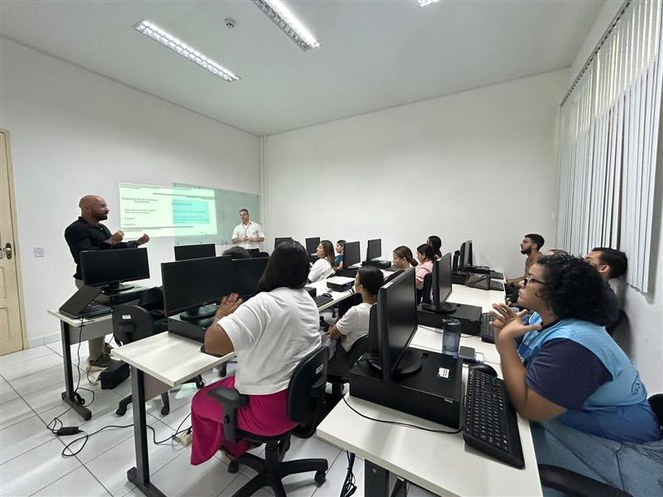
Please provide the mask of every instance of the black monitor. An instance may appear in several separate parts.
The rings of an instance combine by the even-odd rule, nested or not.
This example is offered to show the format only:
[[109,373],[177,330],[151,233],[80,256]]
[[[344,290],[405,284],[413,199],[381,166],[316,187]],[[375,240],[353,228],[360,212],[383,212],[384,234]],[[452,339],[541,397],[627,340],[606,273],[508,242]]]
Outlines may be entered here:
[[236,259],[232,261],[232,265],[233,273],[231,285],[233,293],[238,293],[243,300],[245,300],[253,296],[257,293],[258,282],[269,260],[268,256],[263,258],[258,258]]
[[104,287],[104,292],[110,292],[131,289],[133,285],[122,285],[123,282],[142,280],[150,277],[147,248],[125,248],[123,249],[108,249],[85,251],[80,252],[80,263],[84,285],[91,286]]
[[164,306],[166,315],[172,315],[185,311],[181,317],[185,319],[195,320],[212,315],[216,309],[216,303],[224,296],[232,292],[233,269],[231,257],[226,256],[195,259],[165,263],[161,264],[162,281],[164,296]]
[[177,261],[201,258],[212,257],[216,257],[216,247],[214,243],[210,243],[208,244],[182,245],[174,246],[174,250],[175,260]]
[[276,237],[274,243],[274,247],[276,250],[276,247],[282,243],[293,240],[292,237]]
[[366,261],[371,261],[377,259],[381,256],[381,239],[371,239],[373,240],[368,240],[367,247],[366,257]]
[[309,255],[316,254],[317,248],[321,241],[320,237],[314,237],[312,238],[306,238],[305,241],[306,250]]
[[417,329],[416,293],[415,270],[412,268],[405,271],[383,286],[379,291],[376,305],[372,310],[376,316],[369,320],[368,359],[369,364],[382,372],[384,381],[416,373],[422,366],[420,355],[408,346]]
[[361,262],[360,255],[360,245],[358,241],[354,242],[348,242],[345,244],[343,256],[343,268],[347,269],[351,266],[357,264]]
[[428,304],[422,304],[422,307],[427,310],[439,313],[451,313],[456,310],[456,306],[446,302],[452,291],[452,283],[451,279],[452,269],[452,254],[447,252],[441,259],[434,261],[432,272],[432,303]]
[[467,267],[473,266],[472,243],[471,239],[463,242],[460,248],[460,252],[458,265],[460,270],[464,270]]

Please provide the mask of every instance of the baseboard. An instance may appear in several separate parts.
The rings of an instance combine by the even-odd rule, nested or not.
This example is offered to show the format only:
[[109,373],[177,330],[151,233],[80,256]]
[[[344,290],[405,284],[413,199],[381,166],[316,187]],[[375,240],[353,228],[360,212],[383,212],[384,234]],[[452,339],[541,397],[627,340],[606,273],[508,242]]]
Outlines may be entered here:
[[57,333],[55,333],[28,340],[28,348],[34,348],[46,345],[47,344],[55,342],[59,342],[61,339],[61,335],[58,331]]

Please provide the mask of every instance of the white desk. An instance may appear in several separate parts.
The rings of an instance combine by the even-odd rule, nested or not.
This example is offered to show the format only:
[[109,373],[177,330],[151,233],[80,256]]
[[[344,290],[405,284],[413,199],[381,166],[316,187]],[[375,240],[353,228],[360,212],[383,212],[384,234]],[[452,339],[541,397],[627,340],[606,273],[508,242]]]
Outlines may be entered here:
[[133,483],[148,497],[166,497],[150,480],[147,440],[145,401],[199,374],[225,362],[232,358],[235,354],[228,354],[222,357],[211,356],[200,352],[200,343],[165,332],[111,350],[112,357],[122,360],[130,365],[131,378],[136,466],[128,470],[127,477]]
[[[351,451],[365,459],[365,485],[367,497],[379,497],[389,494],[389,473],[393,473],[439,495],[497,496],[533,496],[542,494],[529,422],[519,417],[518,422],[526,469],[519,470],[491,458],[465,445],[461,434],[441,434],[390,424],[380,423],[358,416],[342,400],[317,428],[317,435],[322,439],[345,450]],[[353,407],[366,416],[383,420],[401,421],[442,430],[451,430],[447,427],[348,395],[344,398]],[[473,289],[454,284],[451,301],[480,306],[487,311],[493,302],[502,302],[504,297],[502,292]],[[420,327],[412,341],[413,347],[441,352],[442,334],[433,329]],[[499,357],[493,344],[481,342],[480,338],[463,336],[460,343],[482,352],[500,374]],[[466,366],[463,374],[465,382],[467,371]]]
[[48,313],[59,319],[60,324],[65,380],[65,391],[61,395],[64,401],[85,420],[91,419],[92,415],[91,411],[82,405],[83,399],[74,391],[73,379],[71,349],[71,345],[91,339],[104,336],[113,333],[112,326],[111,314],[101,316],[92,318],[73,318],[63,314],[55,310],[48,310]]
[[333,306],[339,302],[346,299],[350,297],[355,293],[354,290],[349,290],[342,292],[333,291],[327,287],[326,279],[324,279],[316,282],[307,284],[307,286],[312,287],[316,289],[318,295],[325,293],[330,293],[332,297],[332,301],[319,307],[317,311],[321,312]]

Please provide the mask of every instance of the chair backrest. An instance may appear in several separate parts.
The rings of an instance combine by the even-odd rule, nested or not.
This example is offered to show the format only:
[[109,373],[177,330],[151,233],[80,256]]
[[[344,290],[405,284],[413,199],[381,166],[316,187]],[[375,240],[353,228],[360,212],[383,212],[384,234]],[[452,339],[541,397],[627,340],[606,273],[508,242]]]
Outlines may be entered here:
[[288,415],[292,420],[301,423],[295,431],[296,435],[302,438],[310,437],[315,431],[322,409],[325,392],[327,365],[327,351],[325,347],[321,347],[308,355],[297,365],[289,382],[288,401],[287,409]]
[[425,274],[423,279],[422,294],[422,303],[431,303],[431,297],[432,277],[432,273]]
[[657,418],[659,423],[659,426],[663,427],[663,393],[651,395],[648,399],[649,403]]
[[149,312],[145,309],[136,305],[118,305],[113,308],[112,320],[114,337],[120,344],[125,344],[148,337],[154,334],[154,326],[153,319]]

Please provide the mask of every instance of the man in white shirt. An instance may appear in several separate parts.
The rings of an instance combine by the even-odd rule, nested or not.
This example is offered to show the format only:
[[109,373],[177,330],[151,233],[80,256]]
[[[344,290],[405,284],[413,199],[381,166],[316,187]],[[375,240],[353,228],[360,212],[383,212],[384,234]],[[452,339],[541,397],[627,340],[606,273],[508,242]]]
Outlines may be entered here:
[[232,243],[237,245],[246,249],[254,256],[258,254],[260,250],[260,242],[264,242],[264,233],[262,227],[257,223],[250,221],[250,218],[248,210],[244,208],[239,211],[241,223],[236,226],[233,232],[232,239]]

